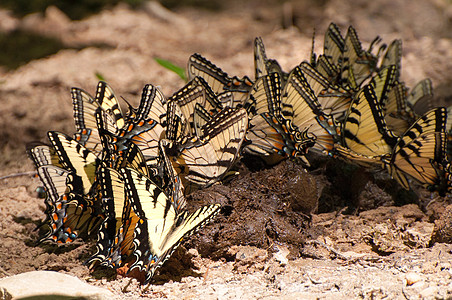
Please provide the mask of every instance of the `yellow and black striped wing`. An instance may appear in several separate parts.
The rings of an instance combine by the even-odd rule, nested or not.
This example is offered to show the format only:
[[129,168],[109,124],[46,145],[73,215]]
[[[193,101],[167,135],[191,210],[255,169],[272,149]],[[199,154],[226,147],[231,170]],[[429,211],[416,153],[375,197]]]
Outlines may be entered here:
[[169,104],[174,101],[180,109],[184,117],[190,124],[191,133],[194,133],[194,123],[193,125],[194,112],[196,104],[200,105],[211,114],[215,114],[222,109],[222,104],[218,100],[214,93],[202,77],[196,77],[188,83],[181,89],[168,99]]
[[368,78],[377,67],[378,58],[369,51],[363,50],[356,31],[351,25],[348,29],[345,39],[345,45],[342,60],[342,78],[346,80],[352,89],[356,89],[360,87],[364,80]]
[[122,266],[127,262],[133,262],[132,254],[134,249],[133,242],[135,226],[139,219],[136,214],[132,211],[130,202],[126,196],[123,177],[117,170],[109,168],[101,168],[99,171],[99,178],[102,191],[102,199],[106,217],[99,228],[96,247],[96,253],[88,259],[85,263],[91,267],[98,263],[102,265],[117,268]]
[[342,57],[344,51],[345,45],[345,41],[341,34],[341,33],[337,25],[331,22],[325,34],[324,43],[324,54],[325,58],[331,62],[334,66],[339,66],[341,62],[340,61]]
[[[323,112],[320,104],[317,100],[317,98],[303,74],[301,69],[298,65],[290,74],[282,96],[282,113],[284,117],[290,120],[295,127],[294,130],[298,130],[302,132],[306,131],[315,136],[316,140],[315,149],[322,151],[329,151],[333,149],[334,141],[332,134],[336,134],[332,118]],[[286,110],[287,107],[291,109]]]
[[48,225],[49,229],[44,236],[40,237],[40,242],[47,240],[58,241],[60,236],[59,232],[63,224],[63,220],[65,216],[66,205],[64,196],[67,191],[67,187],[66,183],[69,171],[63,169],[52,165],[45,165],[37,168],[38,174],[45,188],[47,196],[45,201],[46,207],[45,214],[46,212],[46,219],[43,223]]
[[219,94],[225,91],[231,91],[234,95],[234,106],[242,104],[248,93],[251,89],[253,82],[247,77],[240,79],[235,76],[231,77],[217,66],[199,54],[195,53],[189,59],[187,68],[189,80],[197,76],[202,77],[212,89],[214,93]]
[[225,108],[215,116],[201,128],[201,134],[199,138],[192,139],[187,143],[180,146],[180,154],[177,158],[177,162],[181,169],[186,169],[186,172],[181,172],[188,180],[202,186],[208,186],[220,180],[233,164],[237,157],[242,143],[245,136],[248,123],[248,116],[244,108],[239,109]]
[[159,188],[152,181],[141,174],[131,169],[121,169],[124,178],[127,195],[131,202],[132,209],[136,214],[139,220],[136,225],[133,242],[135,259],[134,263],[130,266],[130,270],[137,268],[141,271],[146,271],[146,276],[145,283],[150,281],[156,269],[163,264],[174,251],[181,242],[183,238],[192,234],[210,221],[219,211],[220,206],[216,204],[202,207],[192,214],[185,212],[179,214],[175,211],[170,198]]
[[[96,251],[85,263],[91,267],[97,262],[106,263],[115,246],[115,237],[122,224],[122,217],[125,201],[124,183],[120,174],[115,170],[110,168],[102,167],[99,170],[99,179],[105,218],[100,226],[97,236]],[[113,266],[116,263],[112,263]]]
[[319,56],[316,61],[315,65],[315,69],[324,77],[330,82],[334,84],[338,83],[339,85],[338,78],[341,70],[339,65],[334,65],[327,56],[323,55],[319,55]]
[[60,164],[59,158],[54,149],[48,145],[38,142],[28,143],[26,146],[27,153],[34,163],[36,168],[47,165],[53,165],[58,167],[62,167],[61,162]]
[[[272,73],[261,77],[257,79],[252,88],[249,94],[244,107],[245,107],[251,119],[256,115],[258,115],[267,112],[275,116],[281,116],[281,99],[282,87],[281,78],[280,74],[276,73]],[[286,109],[290,111],[290,107]]]
[[396,82],[391,89],[387,92],[387,98],[383,102],[382,108],[384,112],[385,118],[387,124],[389,129],[399,136],[403,135],[403,134],[410,126],[416,119],[415,115],[412,111],[407,102],[407,92],[408,90],[404,84],[400,82]]
[[165,192],[168,196],[172,196],[173,205],[177,213],[181,211],[185,208],[186,204],[186,200],[184,196],[185,188],[184,184],[182,182],[167,153],[168,148],[171,147],[171,142],[165,139],[161,139],[159,143],[160,162],[161,162],[160,166],[163,171],[163,175],[161,177],[163,182],[162,186]]
[[38,174],[45,188],[47,196],[45,202],[47,207],[46,212],[55,212],[62,207],[58,207],[58,203],[61,202],[62,197],[67,191],[67,187],[66,183],[69,171],[63,169],[59,167],[51,165],[44,165],[37,168]]
[[193,121],[194,131],[196,136],[199,137],[203,134],[201,130],[202,127],[207,123],[211,121],[212,117],[212,116],[203,106],[198,103],[195,106],[194,110]]
[[443,155],[444,149],[440,149],[445,146],[446,138],[446,134],[444,133],[435,132],[422,135],[400,149],[396,148],[393,157],[393,163],[386,166],[391,176],[399,182],[405,189],[409,189],[409,184],[406,175],[409,175],[421,183],[428,186],[434,186],[439,184],[442,179],[439,166],[434,160]]
[[404,174],[407,174],[424,184],[429,185],[436,185],[441,179],[439,173],[439,165],[445,161],[446,136],[445,132],[446,112],[446,108],[438,108],[430,111],[415,122],[400,139],[394,149],[390,162],[386,166],[391,176],[398,180],[404,188],[409,189],[409,184]]
[[73,173],[81,178],[81,182],[83,185],[83,194],[88,194],[91,187],[95,180],[95,175],[97,164],[97,157],[89,150],[72,138],[62,133],[51,131],[48,132],[48,137],[59,158],[61,164],[63,168]]
[[165,133],[165,129],[162,124],[153,119],[149,119],[138,123],[129,123],[119,134],[118,141],[116,142],[118,149],[130,148],[131,143],[135,144],[140,150],[148,166],[153,166],[158,163],[159,155],[158,144],[160,139],[164,137]]
[[248,125],[248,116],[244,108],[236,109],[227,107],[217,114],[201,128],[200,140],[207,141],[215,148],[216,155],[219,159],[219,164],[224,165],[231,164],[236,158],[244,138]]
[[58,167],[50,165],[38,167],[38,173],[46,189],[48,197],[46,200],[46,211],[47,219],[43,222],[47,223],[50,229],[44,236],[40,238],[40,241],[51,240],[60,243],[67,243],[71,242],[81,235],[86,234],[91,235],[93,231],[99,227],[101,220],[99,214],[98,207],[96,208],[91,201],[81,195],[79,189],[81,184],[79,177],[68,171]]
[[133,122],[138,123],[145,120],[151,119],[155,120],[159,122],[163,119],[166,113],[166,100],[164,96],[160,90],[156,87],[151,84],[146,84],[143,89],[139,106],[135,113],[134,112]]
[[417,115],[422,115],[434,107],[432,102],[433,96],[433,91],[431,79],[427,78],[422,80],[413,87],[408,96],[407,101]]
[[350,107],[352,100],[350,93],[340,87],[333,84],[319,72],[309,64],[303,61],[300,65],[301,70],[309,85],[321,106],[324,113],[333,116],[337,120],[342,119]]
[[254,53],[255,75],[255,79],[257,79],[265,75],[268,75],[267,66],[267,57],[265,52],[265,48],[261,37],[256,37],[254,43]]
[[99,135],[97,131],[96,120],[94,114],[99,105],[90,94],[81,89],[77,88],[72,88],[71,91],[73,105],[75,126],[77,132],[74,134],[74,138],[83,145],[90,149],[96,153],[100,153],[101,150],[100,139]]
[[401,69],[402,49],[402,41],[401,39],[397,39],[393,41],[392,41],[390,45],[388,47],[382,59],[380,66],[381,69],[387,67],[391,65],[395,66],[396,71],[395,74],[396,78],[398,79],[401,73]]
[[341,136],[343,146],[362,156],[374,157],[391,153],[393,146],[397,143],[397,138],[387,127],[382,110],[378,103],[376,95],[373,89],[370,85],[366,85],[358,94],[356,99],[350,108],[345,120],[342,125]]
[[281,67],[277,61],[273,59],[268,59],[265,52],[265,48],[261,37],[256,37],[254,45],[254,52],[255,74],[255,78],[256,80],[261,77],[272,73],[276,73],[280,74],[283,84],[284,85],[287,80],[289,74],[283,71]]
[[414,123],[410,127],[404,134],[398,144],[403,147],[403,144],[407,143],[413,139],[413,136],[420,136],[427,133],[436,132],[445,132],[446,130],[447,109],[440,107],[431,110],[422,116]]
[[118,132],[124,126],[125,122],[123,114],[117,98],[111,88],[107,83],[103,81],[99,81],[97,87],[95,99],[105,112],[110,115],[115,122],[116,127]]
[[[91,151],[92,151],[97,155],[102,152],[102,147],[97,125],[96,120],[95,113],[100,107],[99,103],[89,94],[84,90],[77,88],[72,88],[71,91],[73,106],[76,131],[74,135],[74,139]],[[106,114],[104,122],[108,124],[111,131],[115,134],[117,130],[116,123],[112,115]]]
[[244,147],[244,151],[250,154],[254,155],[267,156],[273,154],[277,154],[283,156],[294,156],[297,151],[296,147],[291,141],[289,129],[287,126],[274,116],[268,113],[263,113],[256,116],[250,121],[250,125],[246,135],[247,144]]
[[396,69],[394,65],[392,65],[382,69],[376,74],[372,78],[369,84],[371,85],[374,91],[378,102],[383,109],[384,109],[386,102],[388,98],[388,93],[396,83]]

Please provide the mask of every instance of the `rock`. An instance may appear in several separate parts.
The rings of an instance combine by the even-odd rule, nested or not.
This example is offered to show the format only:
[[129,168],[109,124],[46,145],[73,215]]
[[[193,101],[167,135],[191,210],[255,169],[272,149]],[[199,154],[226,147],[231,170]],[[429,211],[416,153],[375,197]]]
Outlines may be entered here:
[[412,272],[408,273],[407,273],[405,277],[406,277],[406,282],[407,286],[410,286],[422,280],[421,276],[419,274]]
[[237,261],[244,263],[252,264],[255,263],[262,262],[267,258],[268,254],[269,253],[265,250],[261,249],[251,246],[234,246],[229,249],[228,253],[232,255],[235,255]]
[[275,249],[276,247],[278,251],[275,253],[274,254],[274,258],[282,265],[286,265],[288,262],[287,256],[289,255],[290,251],[285,247],[281,245],[275,245]]
[[384,223],[380,223],[375,225],[370,234],[371,239],[371,243],[372,243],[375,250],[379,252],[390,253],[401,251],[405,251],[409,248],[401,241],[401,233],[398,227],[393,224],[389,222]]
[[268,251],[251,246],[234,246],[229,249],[228,253],[232,256],[235,255],[235,260],[233,269],[240,273],[245,273],[251,271],[249,270],[263,269],[264,262],[268,256]]
[[0,279],[0,299],[15,299],[29,297],[68,297],[72,298],[103,299],[110,299],[115,296],[108,290],[90,285],[73,276],[52,271],[33,271]]
[[71,25],[71,21],[69,17],[65,15],[62,11],[55,6],[48,6],[44,14],[40,13],[33,13],[28,15],[24,17],[20,25],[23,30],[27,30],[41,34],[60,38],[66,33],[68,29]]
[[452,205],[448,205],[438,220],[435,221],[435,226],[433,231],[432,240],[433,242],[446,243],[452,243]]
[[65,28],[69,26],[70,26],[71,20],[66,14],[55,6],[50,6],[46,8],[45,14],[46,22],[48,22],[52,25],[57,26],[61,29],[62,27]]
[[404,243],[412,248],[425,248],[429,246],[434,228],[434,226],[432,223],[424,222],[414,222],[404,233],[403,237]]
[[0,32],[5,32],[7,33],[17,29],[18,26],[20,21],[16,18],[13,15],[11,11],[0,9]]
[[434,286],[432,286],[427,288],[426,288],[421,291],[420,293],[420,297],[423,299],[433,299],[436,294],[438,294],[438,287]]

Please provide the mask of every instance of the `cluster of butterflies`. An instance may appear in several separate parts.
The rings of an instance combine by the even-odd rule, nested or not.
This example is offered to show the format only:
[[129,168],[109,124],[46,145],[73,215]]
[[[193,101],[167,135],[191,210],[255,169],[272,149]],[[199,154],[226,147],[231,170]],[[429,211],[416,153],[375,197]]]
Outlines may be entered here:
[[145,283],[149,282],[157,268],[169,257],[184,238],[196,232],[221,211],[218,204],[207,205],[191,213],[186,210],[185,195],[195,189],[209,186],[234,173],[231,168],[242,153],[261,156],[271,164],[287,157],[297,157],[308,166],[311,153],[346,159],[363,166],[384,168],[406,189],[410,189],[408,176],[429,187],[450,186],[450,165],[446,151],[447,139],[446,126],[447,112],[445,108],[431,108],[432,88],[430,80],[424,79],[410,91],[399,78],[401,71],[401,41],[397,40],[374,51],[374,46],[381,41],[376,38],[367,51],[363,49],[354,28],[350,26],[344,38],[336,25],[331,23],[325,35],[324,53],[318,56],[313,52],[309,61],[304,61],[289,72],[284,72],[276,60],[267,58],[262,39],[255,39],[255,79],[232,77],[199,54],[191,55],[188,64],[189,83],[167,99],[156,87],[149,84],[144,87],[138,109],[126,102],[129,110],[124,114],[111,88],[104,81],[99,83],[94,97],[78,87],[71,90],[76,131],[73,136],[51,131],[47,134],[51,144],[33,143],[26,148],[35,164],[46,191],[46,224],[50,230],[40,239],[68,243],[79,237],[97,234],[96,252],[86,263],[91,267],[101,265],[118,268],[138,269],[146,274]]

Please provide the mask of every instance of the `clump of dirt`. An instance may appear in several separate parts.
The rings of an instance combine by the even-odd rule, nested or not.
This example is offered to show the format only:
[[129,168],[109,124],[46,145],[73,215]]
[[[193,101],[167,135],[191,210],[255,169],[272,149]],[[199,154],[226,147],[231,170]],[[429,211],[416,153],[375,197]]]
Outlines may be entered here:
[[198,234],[192,238],[188,244],[189,247],[196,247],[200,254],[216,259],[223,257],[233,259],[228,253],[228,249],[234,245],[249,245],[265,249],[270,248],[273,243],[283,243],[289,245],[293,256],[299,256],[299,247],[304,241],[305,237],[303,233],[308,226],[310,218],[310,213],[316,210],[318,201],[317,184],[313,176],[306,172],[302,166],[287,159],[271,169],[267,169],[238,176],[225,185],[216,185],[192,194],[188,197],[187,202],[192,206],[198,206],[210,203],[220,203],[223,207],[222,212],[209,229]]
[[452,205],[448,205],[444,210],[444,211],[440,216],[435,222],[435,226],[433,231],[432,242],[445,243],[452,243]]

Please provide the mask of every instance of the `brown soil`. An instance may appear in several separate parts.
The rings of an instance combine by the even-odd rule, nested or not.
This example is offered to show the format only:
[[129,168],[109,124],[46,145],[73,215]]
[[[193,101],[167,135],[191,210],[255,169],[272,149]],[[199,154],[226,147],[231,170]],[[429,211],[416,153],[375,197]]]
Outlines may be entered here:
[[[440,197],[414,184],[413,191],[406,192],[384,173],[366,170],[327,158],[318,158],[307,172],[295,161],[284,161],[270,168],[254,158],[246,157],[236,166],[240,174],[226,182],[192,194],[188,198],[189,210],[207,203],[223,204],[222,212],[213,223],[185,242],[155,277],[150,289],[142,292],[135,280],[123,291],[129,280],[107,269],[90,272],[82,263],[94,251],[94,241],[78,241],[62,246],[46,243],[35,246],[39,233],[35,228],[44,217],[44,203],[34,191],[41,183],[34,176],[19,176],[0,180],[0,277],[36,270],[54,270],[68,273],[114,291],[118,298],[253,298],[280,297],[375,298],[452,297],[452,233],[450,196]],[[49,9],[45,17],[33,15],[20,20],[5,16],[0,24],[0,31],[14,26],[58,37],[68,45],[104,44],[110,47],[86,47],[81,50],[63,50],[52,56],[31,62],[14,71],[0,71],[0,133],[1,146],[0,176],[33,171],[32,162],[25,156],[25,143],[38,140],[44,141],[48,129],[72,133],[74,129],[69,87],[77,86],[93,93],[99,72],[111,85],[117,93],[137,105],[142,87],[147,83],[159,85],[165,94],[170,95],[184,84],[175,74],[158,65],[152,58],[161,57],[183,67],[192,52],[199,52],[233,75],[253,75],[252,45],[255,36],[262,36],[269,56],[278,59],[286,71],[309,57],[313,27],[317,34],[315,48],[321,53],[323,34],[330,21],[334,21],[344,30],[352,23],[366,46],[378,34],[387,42],[400,37],[403,41],[402,78],[410,87],[425,77],[431,78],[438,93],[438,104],[451,105],[452,64],[451,7],[448,1],[392,0],[343,2],[336,0],[318,2],[308,0],[289,2],[283,6],[274,1],[237,3],[216,13],[188,7],[169,12],[150,5],[134,11],[121,5],[81,21],[70,21],[54,9]],[[421,279],[412,285],[406,284],[410,273],[417,273]]]

